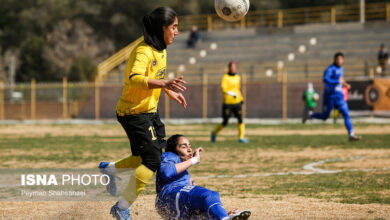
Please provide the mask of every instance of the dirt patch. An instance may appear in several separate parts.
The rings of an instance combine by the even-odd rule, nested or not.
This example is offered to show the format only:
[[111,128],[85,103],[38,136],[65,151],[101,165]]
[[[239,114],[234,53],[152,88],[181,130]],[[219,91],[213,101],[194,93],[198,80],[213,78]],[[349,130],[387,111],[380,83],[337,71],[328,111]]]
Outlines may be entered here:
[[10,138],[27,137],[34,137],[57,136],[123,136],[127,136],[126,135],[123,129],[120,125],[11,125],[7,126],[0,126],[0,137]]
[[[245,149],[245,151],[239,149],[223,151],[207,148],[203,153],[200,165],[190,169],[190,171],[199,176],[229,175],[228,176],[247,174],[246,175],[285,172],[304,171],[303,166],[307,164],[327,159],[345,158],[347,161],[326,163],[317,167],[318,168],[339,170],[340,169],[365,169],[390,168],[389,160],[382,157],[390,157],[390,149],[375,149],[371,150],[365,149],[341,149],[329,147],[321,149],[306,148],[299,151],[290,151],[270,149]],[[362,157],[373,158],[365,162],[360,160],[348,160],[352,157]],[[384,158],[377,160],[375,158]]]
[[378,169],[389,168],[390,170],[390,158],[388,157],[386,158],[363,158],[355,160],[350,160],[334,163],[328,163],[324,165],[319,167],[323,169],[335,170],[352,169]]
[[1,156],[7,157],[12,156],[16,156],[20,155],[27,156],[34,156],[38,155],[43,156],[48,156],[52,154],[57,154],[55,155],[62,154],[65,152],[62,150],[49,150],[51,151],[40,149],[29,150],[11,149],[4,149],[6,150],[1,150]]
[[[248,209],[252,211],[251,219],[255,220],[260,219],[367,219],[382,218],[386,219],[390,218],[390,205],[368,204],[364,205],[348,204],[344,204],[332,202],[325,202],[317,199],[313,199],[295,196],[267,196],[247,198],[242,198],[222,196],[222,200],[224,207],[228,210],[235,208],[242,210]],[[2,219],[112,219],[108,212],[115,201],[111,202],[0,202],[0,215]],[[139,197],[132,207],[132,219],[137,220],[155,220],[160,218],[155,210],[154,205],[155,195],[146,195]]]
[[202,160],[210,161],[229,160],[225,158],[235,156],[239,157],[243,159],[257,157],[257,158],[262,157],[268,158],[283,157],[289,160],[292,158],[294,159],[299,158],[321,159],[334,158],[342,158],[362,156],[372,157],[376,156],[379,157],[383,157],[390,156],[390,149],[344,149],[334,148],[330,146],[319,149],[315,148],[305,148],[301,150],[297,151],[291,151],[272,149],[247,149],[243,150],[237,149],[227,149],[226,151],[222,151],[219,149],[213,149],[212,146],[208,146],[203,153]]
[[376,156],[380,156],[382,157],[390,155],[390,149],[343,149],[333,148],[332,146],[328,146],[320,149],[306,148],[302,150],[298,151],[288,151],[268,149],[264,149],[259,150],[262,156],[285,156],[298,158],[301,157],[315,159],[337,158],[341,158],[361,156],[367,156],[371,157]]
[[[76,164],[75,161],[70,159],[63,162],[55,161],[38,161],[32,162],[28,160],[27,161],[16,158],[19,156],[49,156],[58,157],[62,155],[65,155],[70,152],[63,150],[50,151],[46,150],[38,149],[29,150],[7,149],[1,151],[1,157],[10,157],[15,156],[16,159],[10,159],[1,161],[0,164],[1,167],[24,168],[87,168],[96,168],[99,162],[100,161],[91,161],[87,162],[79,161]],[[109,150],[99,153],[100,156],[104,155],[104,161],[115,161],[121,159],[121,158],[131,154],[130,149],[122,149],[120,150],[114,150],[116,151]],[[83,158],[94,157],[98,154],[87,151],[79,155]]]
[[100,142],[112,143],[115,142],[127,142],[130,140],[126,137],[122,137],[124,138],[112,138],[104,139],[106,138],[102,139],[99,139]]
[[[344,167],[346,169],[354,169],[386,168],[390,167],[390,160],[383,157],[390,157],[390,149],[339,149],[330,147],[326,147],[321,149],[306,148],[299,151],[290,151],[270,149],[245,149],[245,151],[238,149],[229,149],[225,151],[214,149],[210,146],[204,146],[205,150],[202,157],[201,165],[194,168],[201,169],[203,175],[216,175],[215,170],[229,170],[231,175],[240,174],[244,168],[246,172],[261,172],[262,168],[272,167],[276,167],[268,171],[283,172],[301,170],[303,163],[308,163],[331,158],[367,157],[371,159],[361,160],[351,160],[334,163],[324,164],[321,168],[340,169]],[[74,163],[72,160],[60,163],[57,161],[40,161],[36,162],[16,160],[7,160],[1,162],[2,167],[23,168],[46,168],[50,167],[63,168],[67,168],[71,166],[75,168],[94,168],[99,161],[83,162]],[[23,155],[59,156],[68,153],[63,150],[50,151],[39,149],[27,150],[11,149],[1,150],[2,155],[7,157]],[[108,161],[113,161],[118,160],[130,154],[130,149],[122,149],[120,150],[100,152],[99,155],[104,155],[104,159]],[[93,157],[97,154],[87,151],[82,153],[83,158]],[[213,168],[208,171],[204,170],[206,167]],[[294,166],[295,163],[300,166]]]

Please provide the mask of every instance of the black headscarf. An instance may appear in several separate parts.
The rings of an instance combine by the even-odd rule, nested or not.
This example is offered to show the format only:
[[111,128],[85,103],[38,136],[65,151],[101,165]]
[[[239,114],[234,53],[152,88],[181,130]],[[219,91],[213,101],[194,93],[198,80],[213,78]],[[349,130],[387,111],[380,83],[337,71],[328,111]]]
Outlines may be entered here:
[[156,9],[152,12],[144,16],[142,20],[144,28],[144,38],[145,42],[160,51],[164,50],[167,46],[164,40],[163,26],[168,26],[172,24],[177,16],[176,12],[170,8],[166,7],[161,7]]
[[232,76],[236,75],[236,72],[234,73],[231,72],[231,67],[234,63],[235,64],[237,63],[234,61],[230,61],[228,65],[228,75]]

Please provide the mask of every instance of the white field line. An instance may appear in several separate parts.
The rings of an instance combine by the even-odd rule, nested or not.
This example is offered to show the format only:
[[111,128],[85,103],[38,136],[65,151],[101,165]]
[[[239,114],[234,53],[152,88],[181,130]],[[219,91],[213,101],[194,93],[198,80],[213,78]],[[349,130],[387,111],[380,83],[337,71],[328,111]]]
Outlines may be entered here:
[[230,175],[213,175],[197,177],[195,178],[200,179],[207,179],[230,178],[237,178],[260,177],[277,176],[294,175],[303,175],[324,174],[331,174],[345,172],[352,172],[361,171],[366,172],[381,171],[385,171],[390,170],[390,168],[372,169],[358,169],[336,170],[326,170],[315,167],[329,162],[345,161],[349,161],[361,159],[365,159],[368,157],[364,157],[360,156],[361,157],[339,158],[327,159],[314,162],[307,164],[303,166],[303,171],[282,172],[270,173],[258,173],[252,174]]

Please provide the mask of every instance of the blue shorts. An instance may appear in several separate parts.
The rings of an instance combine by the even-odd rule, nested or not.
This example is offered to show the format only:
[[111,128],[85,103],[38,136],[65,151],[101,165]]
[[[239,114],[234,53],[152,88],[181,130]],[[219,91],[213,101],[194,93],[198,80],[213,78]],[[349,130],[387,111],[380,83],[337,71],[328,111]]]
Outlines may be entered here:
[[[171,189],[167,192],[164,192],[164,190],[157,195],[156,202],[156,207],[159,214],[165,219],[220,219],[220,217],[227,216],[226,212],[223,208],[220,199],[219,194],[216,192],[203,187],[197,186],[192,186],[188,185],[186,186],[182,186]],[[217,208],[214,206],[219,206],[219,211],[210,210],[211,207]],[[216,213],[219,216],[215,216]]]

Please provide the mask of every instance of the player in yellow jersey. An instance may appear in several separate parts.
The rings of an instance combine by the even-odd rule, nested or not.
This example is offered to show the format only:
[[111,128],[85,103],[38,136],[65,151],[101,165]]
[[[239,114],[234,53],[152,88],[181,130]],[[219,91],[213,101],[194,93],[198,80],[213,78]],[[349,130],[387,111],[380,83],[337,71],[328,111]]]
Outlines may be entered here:
[[249,143],[249,141],[244,138],[245,134],[245,125],[242,118],[242,110],[243,98],[241,92],[241,80],[240,76],[236,74],[236,62],[231,61],[228,66],[228,72],[223,77],[221,83],[221,87],[223,95],[223,106],[222,108],[223,122],[217,126],[215,130],[211,134],[211,142],[215,142],[217,134],[226,126],[231,115],[233,113],[238,120],[239,140],[240,143]]
[[178,21],[177,14],[172,9],[165,7],[160,7],[143,17],[144,33],[144,40],[135,47],[131,54],[127,64],[123,91],[116,108],[117,118],[124,129],[130,141],[132,155],[115,162],[101,162],[99,168],[104,174],[108,175],[110,179],[107,189],[113,196],[118,194],[115,182],[115,176],[119,169],[135,168],[135,172],[130,177],[129,183],[120,199],[111,209],[111,214],[118,219],[131,219],[130,214],[130,207],[137,197],[142,191],[153,175],[160,166],[162,149],[166,147],[165,134],[165,128],[159,117],[157,108],[161,90],[162,90],[171,98],[179,103],[186,109],[186,101],[181,92],[185,90],[183,78],[168,80],[164,80],[164,76],[166,71],[166,47],[172,43],[178,33]]

